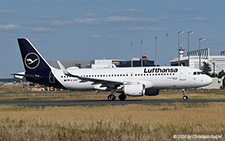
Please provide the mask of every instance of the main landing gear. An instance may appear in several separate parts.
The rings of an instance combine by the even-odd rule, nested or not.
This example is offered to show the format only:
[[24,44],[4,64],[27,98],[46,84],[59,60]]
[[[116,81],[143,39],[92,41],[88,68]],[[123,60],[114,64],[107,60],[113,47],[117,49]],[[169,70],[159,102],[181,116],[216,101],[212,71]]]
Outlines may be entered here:
[[[117,97],[113,94],[110,94],[108,97],[109,102],[110,101],[114,101],[116,98]],[[120,94],[119,97],[120,101],[124,101],[126,99],[126,95],[124,94]]]
[[188,100],[188,96],[186,96],[186,90],[184,89],[182,89],[183,97],[184,102],[185,101]]
[[[113,93],[117,90],[111,90],[111,93],[108,97],[109,102],[110,101],[114,101],[116,98],[116,97]],[[123,93],[119,95],[119,97],[120,101],[124,101],[126,99],[126,95]]]

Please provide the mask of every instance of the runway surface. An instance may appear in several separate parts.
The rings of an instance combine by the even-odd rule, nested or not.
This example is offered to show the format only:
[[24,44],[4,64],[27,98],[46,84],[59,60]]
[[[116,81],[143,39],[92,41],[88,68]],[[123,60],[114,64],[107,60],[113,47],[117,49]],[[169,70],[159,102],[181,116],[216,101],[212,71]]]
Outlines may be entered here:
[[225,102],[225,100],[189,100],[185,101],[181,100],[134,100],[120,101],[116,101],[98,100],[9,100],[5,101],[0,101],[0,105],[9,105],[28,106],[75,106],[94,105],[118,105],[137,104],[154,104],[156,105],[164,103],[170,104],[178,102],[181,103],[190,103],[195,104],[199,103],[218,102]]

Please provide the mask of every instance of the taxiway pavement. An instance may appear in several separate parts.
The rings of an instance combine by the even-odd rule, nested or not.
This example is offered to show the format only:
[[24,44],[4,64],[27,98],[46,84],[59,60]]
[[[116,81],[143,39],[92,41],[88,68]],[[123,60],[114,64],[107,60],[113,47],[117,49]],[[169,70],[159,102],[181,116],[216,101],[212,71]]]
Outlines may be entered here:
[[175,102],[184,103],[196,104],[199,103],[218,102],[225,102],[225,100],[189,100],[185,101],[181,100],[133,100],[119,101],[98,100],[8,100],[2,101],[1,99],[0,104],[1,105],[9,105],[28,106],[83,106],[88,105],[86,106],[93,105],[119,105],[138,104],[154,104],[156,105],[165,103],[170,104],[177,103]]

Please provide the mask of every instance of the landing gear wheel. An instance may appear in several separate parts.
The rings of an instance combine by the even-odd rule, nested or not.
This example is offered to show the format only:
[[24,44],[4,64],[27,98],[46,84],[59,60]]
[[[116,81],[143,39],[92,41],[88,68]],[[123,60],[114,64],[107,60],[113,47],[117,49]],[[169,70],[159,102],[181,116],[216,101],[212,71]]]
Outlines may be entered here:
[[184,89],[182,89],[183,95],[183,99],[184,101],[188,100],[188,96],[186,96],[186,90]]
[[110,101],[114,101],[116,97],[114,96],[116,95],[110,94],[108,97],[109,102]]
[[183,100],[185,101],[188,100],[188,96],[183,96]]
[[119,97],[120,100],[123,101],[126,99],[126,95],[122,94],[120,94]]

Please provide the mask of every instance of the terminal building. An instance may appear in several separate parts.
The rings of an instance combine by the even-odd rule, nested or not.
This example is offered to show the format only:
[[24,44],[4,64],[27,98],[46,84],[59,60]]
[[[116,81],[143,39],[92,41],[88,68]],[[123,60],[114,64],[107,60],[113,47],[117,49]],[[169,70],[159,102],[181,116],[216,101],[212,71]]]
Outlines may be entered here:
[[[182,47],[179,50],[179,58],[174,58],[174,59],[170,61],[171,66],[178,66],[180,59],[180,65],[193,67],[194,68],[199,68],[199,60],[201,61],[200,65],[202,68],[204,62],[208,63],[210,66],[212,71],[210,72],[213,73],[218,74],[220,72],[225,70],[225,51],[222,51],[219,56],[214,56],[210,55],[210,50],[209,48],[198,50],[190,51],[189,53],[189,57],[190,59],[188,61],[188,56],[184,56],[184,48],[183,50]],[[199,51],[201,55],[200,56],[200,60],[199,57]]]

